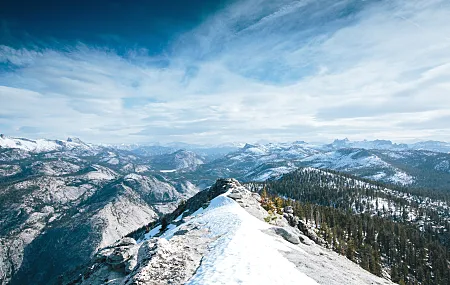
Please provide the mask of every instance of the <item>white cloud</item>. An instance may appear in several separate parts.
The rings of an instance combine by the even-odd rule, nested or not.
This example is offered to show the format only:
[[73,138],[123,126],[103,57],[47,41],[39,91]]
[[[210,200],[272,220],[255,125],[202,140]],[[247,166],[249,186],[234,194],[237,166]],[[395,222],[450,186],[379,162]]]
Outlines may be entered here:
[[[206,143],[229,141],[286,140],[326,140],[347,136],[354,139],[375,138],[402,140],[431,139],[450,140],[450,125],[443,124],[450,114],[450,84],[450,6],[444,1],[276,1],[246,0],[226,8],[211,17],[195,29],[183,35],[173,43],[170,54],[150,58],[146,50],[132,50],[123,58],[113,52],[80,45],[70,51],[14,49],[6,46],[0,47],[0,62],[14,64],[12,71],[0,73],[0,127],[6,126],[9,135],[57,137],[76,135],[88,141],[100,142],[179,141]],[[158,63],[162,60],[169,64],[162,66]]]

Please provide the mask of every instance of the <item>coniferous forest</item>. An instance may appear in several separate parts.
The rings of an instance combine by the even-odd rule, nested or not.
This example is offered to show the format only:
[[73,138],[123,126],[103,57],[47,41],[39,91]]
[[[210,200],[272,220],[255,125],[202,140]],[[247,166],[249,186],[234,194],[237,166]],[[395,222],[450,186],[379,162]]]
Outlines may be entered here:
[[259,183],[250,183],[246,185],[253,190],[262,192],[279,208],[292,205],[295,214],[309,225],[321,237],[325,240],[328,247],[358,264],[363,268],[379,276],[389,278],[394,282],[401,284],[450,284],[450,225],[449,196],[444,193],[429,196],[430,191],[395,187],[372,182],[336,172],[305,168],[286,175],[279,180]]

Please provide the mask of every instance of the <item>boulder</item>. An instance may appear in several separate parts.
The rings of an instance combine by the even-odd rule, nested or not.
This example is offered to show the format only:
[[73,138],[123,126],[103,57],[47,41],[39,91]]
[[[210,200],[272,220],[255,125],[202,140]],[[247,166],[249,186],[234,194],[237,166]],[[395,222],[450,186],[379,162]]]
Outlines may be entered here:
[[130,258],[130,254],[128,250],[124,250],[120,248],[115,248],[113,252],[108,256],[106,262],[111,265],[117,265],[123,263],[129,259]]
[[306,232],[309,228],[307,224],[302,220],[299,220],[298,225],[297,225],[300,231],[301,230],[302,232]]
[[239,200],[243,198],[242,194],[238,192],[233,192],[229,194],[228,193],[228,197],[234,200],[238,200],[239,198]]
[[257,193],[253,193],[251,194],[254,199],[259,203],[261,203],[261,196]]
[[127,273],[131,273],[137,265],[137,259],[135,255],[134,258],[131,258],[125,262],[124,266],[125,268],[125,272]]
[[306,245],[310,245],[309,246],[314,244],[314,242],[306,236],[302,234],[301,235],[300,233],[299,238],[301,242],[302,243]]
[[135,240],[133,238],[127,237],[125,237],[115,243],[112,247],[131,246],[137,244]]
[[293,207],[292,206],[288,206],[284,208],[284,212],[289,214],[293,214],[294,212]]
[[298,227],[297,226],[299,222],[299,218],[290,213],[284,213],[283,216],[288,222],[290,226],[294,227]]
[[300,242],[300,240],[297,234],[295,234],[295,232],[290,229],[285,227],[281,228],[282,227],[276,227],[278,228],[274,228],[275,233],[281,236],[286,240],[294,244],[299,244]]
[[327,244],[325,240],[317,235],[304,221],[300,220],[299,220],[297,225],[298,229],[302,231],[308,238],[312,240],[316,243],[321,245],[325,245]]

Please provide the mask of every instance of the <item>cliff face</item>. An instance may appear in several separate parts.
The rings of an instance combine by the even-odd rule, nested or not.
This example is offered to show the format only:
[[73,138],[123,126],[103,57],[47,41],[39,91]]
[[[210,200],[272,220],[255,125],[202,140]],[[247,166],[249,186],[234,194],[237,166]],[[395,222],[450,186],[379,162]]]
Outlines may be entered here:
[[[123,176],[105,167],[94,165],[80,170],[81,167],[66,167],[67,172],[62,174],[46,173],[26,176],[9,181],[0,181],[0,273],[0,284],[52,284],[57,282],[58,276],[62,275],[67,276],[79,266],[87,262],[98,249],[113,243],[130,232],[158,218],[158,215],[173,211],[181,198],[192,194],[196,187],[176,187],[168,182],[161,181],[150,175],[140,175],[135,173]],[[56,161],[33,165],[32,170],[37,172],[42,168],[48,169],[53,163],[61,164],[62,162]]]

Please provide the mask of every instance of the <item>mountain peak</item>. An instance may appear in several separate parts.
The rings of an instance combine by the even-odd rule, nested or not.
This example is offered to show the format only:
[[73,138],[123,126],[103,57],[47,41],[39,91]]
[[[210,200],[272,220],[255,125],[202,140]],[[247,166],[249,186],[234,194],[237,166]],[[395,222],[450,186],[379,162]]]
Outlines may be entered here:
[[74,137],[68,137],[67,140],[67,142],[70,142],[80,144],[87,144],[83,142],[80,138]]

